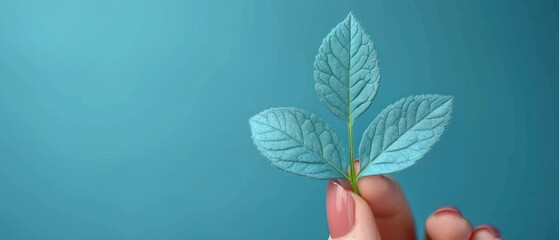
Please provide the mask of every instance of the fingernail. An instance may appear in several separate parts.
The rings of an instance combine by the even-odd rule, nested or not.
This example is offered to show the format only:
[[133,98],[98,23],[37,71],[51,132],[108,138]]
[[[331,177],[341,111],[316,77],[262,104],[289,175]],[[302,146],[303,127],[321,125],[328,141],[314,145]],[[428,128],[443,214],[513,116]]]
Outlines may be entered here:
[[354,162],[354,169],[356,174],[358,174],[360,170],[360,159],[356,159]]
[[445,206],[440,208],[433,214],[436,216],[440,215],[444,213],[449,213],[457,215],[461,217],[462,215],[459,209],[455,207],[451,206]]
[[344,179],[332,179],[332,181],[333,181],[344,188],[344,189],[348,190],[352,189],[352,187],[351,183],[348,183],[350,182]]
[[336,238],[341,237],[346,235],[350,232],[353,227],[355,223],[355,203],[353,198],[350,193],[337,183],[332,180],[328,182],[327,193],[327,204],[326,202],[327,210],[328,224],[330,232],[332,238]]
[[491,233],[494,237],[500,237],[500,231],[495,227],[491,225],[482,225],[478,226],[474,232],[474,233],[480,231],[487,231]]

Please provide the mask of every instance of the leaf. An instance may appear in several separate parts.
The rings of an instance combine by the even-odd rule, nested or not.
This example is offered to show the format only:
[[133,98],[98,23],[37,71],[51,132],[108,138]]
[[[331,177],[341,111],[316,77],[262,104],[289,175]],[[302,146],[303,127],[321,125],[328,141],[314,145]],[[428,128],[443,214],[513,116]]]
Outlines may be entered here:
[[389,173],[401,170],[410,166],[426,154],[439,139],[448,124],[451,117],[452,105],[452,96],[428,95],[421,95],[417,96],[412,96],[402,99],[386,108],[377,116],[366,130],[363,136],[359,150],[360,151],[361,169],[360,176],[376,175]]
[[355,17],[350,13],[344,21],[340,23],[327,35],[319,49],[319,54],[315,57],[314,69],[315,89],[321,100],[333,114],[348,122],[352,122],[369,108],[378,88],[380,80],[380,69],[376,51],[373,43],[370,38]]
[[256,115],[249,120],[253,141],[260,152],[271,161],[272,165],[288,172],[317,179],[348,178],[345,172],[348,166],[348,161],[344,160],[343,156],[345,156],[339,140],[333,129],[315,115],[296,108],[271,108]]

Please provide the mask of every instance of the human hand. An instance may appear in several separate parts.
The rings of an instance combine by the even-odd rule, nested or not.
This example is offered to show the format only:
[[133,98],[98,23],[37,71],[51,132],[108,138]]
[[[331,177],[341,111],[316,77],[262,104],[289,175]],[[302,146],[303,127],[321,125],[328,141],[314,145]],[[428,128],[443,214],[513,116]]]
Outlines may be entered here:
[[[350,183],[346,180],[329,180],[327,190],[327,214],[331,240],[347,240],[351,239],[362,240],[406,240],[417,239],[411,211],[399,185],[393,178],[386,176],[369,176],[358,179],[358,185],[361,197],[352,192]],[[453,207],[441,207],[428,217],[426,221],[426,240],[501,240],[500,233],[495,227],[488,225],[477,226],[474,230],[468,220],[463,218],[459,210]]]

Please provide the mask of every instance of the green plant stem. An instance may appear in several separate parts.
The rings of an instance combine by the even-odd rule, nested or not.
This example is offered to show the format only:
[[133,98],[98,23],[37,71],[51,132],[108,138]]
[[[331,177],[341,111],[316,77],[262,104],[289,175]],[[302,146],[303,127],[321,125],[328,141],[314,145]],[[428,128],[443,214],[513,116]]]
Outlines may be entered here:
[[354,192],[358,195],[360,195],[359,190],[357,184],[357,176],[354,165],[354,157],[353,136],[353,123],[351,117],[350,118],[348,122],[348,132],[349,152],[350,178],[349,180],[352,186]]

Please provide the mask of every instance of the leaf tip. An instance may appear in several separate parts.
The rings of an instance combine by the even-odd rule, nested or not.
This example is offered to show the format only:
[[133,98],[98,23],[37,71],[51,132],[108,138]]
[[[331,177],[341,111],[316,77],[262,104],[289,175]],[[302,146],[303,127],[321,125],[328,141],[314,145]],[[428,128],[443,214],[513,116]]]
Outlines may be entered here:
[[448,101],[451,107],[453,106],[454,96],[452,95],[442,95],[444,96],[440,96],[444,99],[446,100],[444,101]]
[[355,22],[357,21],[355,16],[353,12],[354,11],[350,11],[347,16],[345,20],[347,23],[347,21],[351,22]]

